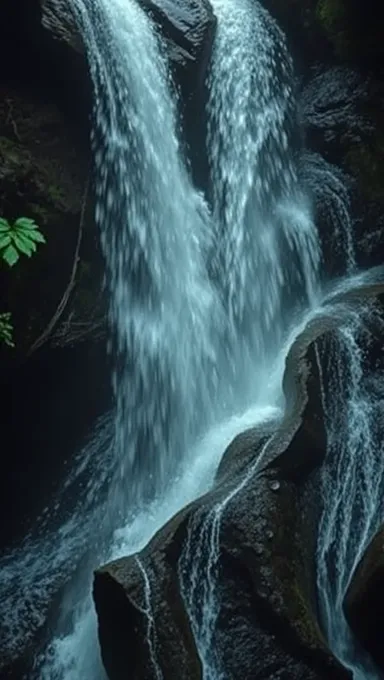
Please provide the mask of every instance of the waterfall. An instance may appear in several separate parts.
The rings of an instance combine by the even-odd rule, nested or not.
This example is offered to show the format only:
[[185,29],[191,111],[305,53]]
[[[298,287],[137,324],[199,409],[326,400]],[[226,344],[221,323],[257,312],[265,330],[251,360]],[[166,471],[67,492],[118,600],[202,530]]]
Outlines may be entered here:
[[[209,85],[208,113],[209,117],[208,148],[210,157],[216,250],[212,265],[215,278],[219,282],[230,324],[230,339],[235,335],[236,343],[228,342],[227,349],[236,387],[234,401],[236,408],[259,404],[259,419],[265,421],[268,410],[261,407],[263,403],[273,410],[279,407],[282,362],[277,358],[284,356],[284,342],[295,305],[302,310],[318,301],[319,248],[309,195],[300,184],[300,151],[292,64],[286,48],[284,37],[270,16],[258,3],[248,0],[211,0],[218,22]],[[220,606],[218,567],[220,555],[220,529],[223,516],[234,497],[243,490],[255,473],[270,442],[267,442],[238,485],[228,491],[228,495],[208,512],[203,508],[190,522],[186,544],[179,562],[179,577],[181,590],[202,664],[204,680],[224,680],[225,676],[214,641]],[[269,391],[265,374],[278,376],[273,390]]]
[[131,500],[139,503],[141,495],[161,490],[175,464],[175,451],[185,451],[199,423],[210,409],[207,381],[214,371],[215,358],[212,334],[220,325],[220,309],[208,279],[205,258],[211,239],[210,217],[202,197],[192,186],[182,158],[176,133],[176,111],[166,64],[159,41],[147,16],[134,0],[74,0],[74,12],[87,52],[94,89],[94,107],[92,141],[95,164],[96,216],[106,261],[111,304],[110,309],[111,324],[114,331],[113,346],[118,359],[114,380],[116,403],[116,457],[118,462],[114,490],[123,518],[126,511],[126,482],[129,475]]
[[[212,247],[213,230],[210,215],[203,197],[191,184],[176,133],[176,95],[170,79],[164,49],[149,18],[134,0],[73,0],[72,10],[86,49],[94,92],[92,141],[97,222],[106,263],[106,277],[110,298],[111,349],[117,358],[113,378],[115,397],[115,414],[113,424],[113,457],[109,464],[107,484],[108,501],[98,513],[97,545],[90,549],[91,568],[122,554],[137,552],[166,521],[205,486],[204,474],[219,458],[215,447],[205,461],[197,455],[196,477],[192,481],[184,457],[213,423],[217,364],[216,350],[223,320],[221,301],[210,280],[206,259]],[[39,679],[98,678],[103,676],[94,641],[96,626],[88,580],[80,575],[64,595],[64,608],[73,608],[72,622],[60,620],[56,635],[38,662]],[[172,481],[179,480],[179,493],[172,492]]]
[[317,233],[313,223],[311,205],[307,194],[303,192],[298,179],[299,134],[292,62],[286,47],[284,36],[268,13],[255,0],[211,0],[218,22],[209,80],[208,115],[209,119],[208,150],[210,160],[213,210],[215,218],[216,240],[212,267],[223,291],[224,304],[230,319],[230,332],[236,332],[242,339],[234,345],[235,357],[229,350],[235,374],[241,373],[242,390],[251,364],[271,361],[277,352],[287,320],[298,299],[315,301],[317,291],[319,254]]
[[[302,149],[293,66],[281,30],[256,0],[211,0],[218,21],[208,79],[208,133],[206,141],[210,175],[206,198],[193,187],[177,134],[177,100],[162,42],[137,0],[72,0],[72,11],[85,46],[94,90],[92,140],[97,223],[106,264],[106,279],[110,300],[111,352],[115,360],[113,375],[115,405],[73,464],[73,469],[53,505],[38,521],[35,533],[1,562],[0,585],[8,598],[8,638],[16,651],[31,624],[45,625],[49,600],[62,588],[60,617],[55,610],[55,629],[29,676],[35,680],[103,680],[105,675],[97,649],[97,624],[91,596],[91,571],[102,563],[126,555],[136,555],[173,515],[212,487],[221,456],[234,436],[257,423],[280,418],[284,406],[281,387],[286,353],[303,324],[321,310],[323,298],[320,245],[314,218],[315,204],[325,205],[335,239],[341,242],[342,273],[355,271],[353,230],[344,175],[317,155]],[[323,488],[325,509],[319,530],[318,582],[324,626],[334,653],[362,679],[358,665],[351,655],[353,644],[342,613],[342,601],[354,569],[380,518],[382,467],[374,436],[374,410],[364,383],[360,319],[353,317],[339,332],[337,350],[329,355],[337,368],[324,395],[328,435],[328,449]],[[190,525],[179,565],[180,586],[203,667],[204,680],[226,680],[214,639],[221,602],[218,574],[221,522],[237,494],[242,492],[261,464],[268,442],[236,485],[229,484],[227,496],[204,515],[204,506]],[[157,624],[151,604],[151,570],[136,556],[143,585],[142,611],[147,619],[147,643],[155,678],[163,677],[156,651]],[[16,588],[45,601],[41,609],[26,597],[16,612]],[[317,118],[316,93],[307,91],[307,115]],[[351,539],[351,526],[359,528]]]
[[351,315],[350,322],[339,331],[333,351],[327,346],[325,350],[329,355],[329,372],[327,389],[323,391],[327,430],[328,446],[326,462],[323,472],[323,487],[324,509],[319,529],[318,544],[318,585],[323,621],[329,644],[343,664],[353,671],[355,680],[373,680],[379,677],[369,660],[364,660],[361,652],[357,653],[354,641],[343,612],[343,603],[353,574],[368,545],[384,518],[384,443],[378,434],[377,422],[381,408],[372,399],[369,371],[364,364],[365,357],[361,345],[362,337],[367,335],[374,311],[367,309],[363,317],[359,314]]
[[301,169],[303,180],[311,194],[317,207],[318,219],[324,226],[325,236],[328,240],[328,244],[324,244],[324,249],[329,255],[329,259],[326,264],[329,271],[323,272],[323,277],[340,273],[347,273],[351,275],[356,271],[356,265],[355,248],[353,234],[353,224],[350,207],[350,193],[347,178],[344,172],[328,162],[318,153],[306,152],[302,154]]

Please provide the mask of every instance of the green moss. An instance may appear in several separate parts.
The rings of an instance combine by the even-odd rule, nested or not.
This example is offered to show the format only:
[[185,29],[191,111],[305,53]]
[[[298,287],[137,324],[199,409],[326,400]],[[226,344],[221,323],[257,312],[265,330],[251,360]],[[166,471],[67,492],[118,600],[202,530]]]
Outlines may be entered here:
[[338,27],[345,17],[345,10],[343,0],[318,0],[316,7],[316,17],[319,22],[327,33],[331,33],[339,28]]
[[343,0],[318,0],[315,11],[316,19],[318,23],[326,35],[328,39],[333,45],[335,52],[338,56],[346,56],[350,48],[350,37],[347,29],[348,23],[348,14]]
[[38,204],[34,203],[30,203],[30,212],[33,217],[36,218],[36,221],[39,221],[44,224],[49,224],[50,222],[50,212],[44,207]]
[[6,164],[12,166],[17,165],[20,175],[20,170],[28,170],[31,164],[31,158],[30,153],[26,149],[16,142],[4,136],[0,136],[0,157],[2,155]]
[[65,195],[63,191],[60,186],[53,184],[46,186],[46,188],[47,196],[52,203],[56,204],[65,203]]
[[280,555],[274,555],[272,558],[273,572],[278,575],[283,589],[287,620],[304,644],[311,648],[318,648],[323,646],[324,642],[322,634],[308,598],[299,579],[300,569],[299,565],[291,562],[291,558]]

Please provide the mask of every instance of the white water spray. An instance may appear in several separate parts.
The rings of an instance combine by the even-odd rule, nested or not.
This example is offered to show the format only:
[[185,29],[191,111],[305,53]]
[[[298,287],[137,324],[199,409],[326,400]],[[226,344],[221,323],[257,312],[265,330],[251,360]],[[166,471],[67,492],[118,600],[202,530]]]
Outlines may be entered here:
[[252,363],[273,360],[281,342],[285,319],[300,297],[304,301],[314,301],[317,292],[319,255],[317,234],[313,223],[310,202],[299,186],[297,171],[297,120],[292,63],[282,33],[268,13],[255,0],[211,0],[218,22],[209,81],[209,122],[208,149],[210,158],[213,205],[217,238],[213,266],[215,275],[221,282],[226,309],[231,321],[230,331],[240,332],[243,340],[235,346],[234,371],[239,373],[243,359],[242,389],[245,389],[245,377]]
[[139,503],[142,496],[162,489],[175,463],[175,451],[184,452],[205,414],[210,408],[207,383],[215,368],[213,335],[220,326],[220,307],[209,282],[205,262],[212,232],[209,215],[202,197],[193,189],[182,159],[176,134],[176,115],[166,64],[149,18],[134,0],[74,0],[74,12],[86,47],[94,89],[94,126],[92,136],[96,177],[96,217],[107,264],[111,303],[111,321],[115,334],[115,348],[119,356],[114,382],[116,399],[116,457],[119,463],[113,490],[123,518],[127,504],[126,481],[129,475],[131,500]]

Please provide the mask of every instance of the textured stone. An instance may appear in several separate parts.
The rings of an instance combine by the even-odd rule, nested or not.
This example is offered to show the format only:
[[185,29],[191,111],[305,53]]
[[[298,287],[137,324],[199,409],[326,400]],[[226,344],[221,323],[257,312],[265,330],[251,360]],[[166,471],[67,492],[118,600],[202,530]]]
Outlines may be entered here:
[[384,615],[384,526],[382,526],[367,548],[356,570],[348,590],[344,606],[346,617],[353,631],[360,643],[370,654],[379,667],[384,671],[384,629],[383,625]]

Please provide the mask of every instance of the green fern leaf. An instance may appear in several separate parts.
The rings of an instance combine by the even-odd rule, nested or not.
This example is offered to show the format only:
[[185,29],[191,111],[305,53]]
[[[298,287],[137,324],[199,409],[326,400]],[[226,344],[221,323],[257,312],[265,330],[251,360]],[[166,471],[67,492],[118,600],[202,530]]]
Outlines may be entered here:
[[0,313],[0,341],[10,347],[14,347],[15,345],[13,341],[13,326],[11,322],[11,313],[8,312],[4,313]]
[[19,251],[29,257],[36,251],[36,247],[34,242],[27,238],[26,238],[21,234],[15,233],[13,236],[13,242],[17,249]]
[[18,253],[16,248],[11,244],[6,247],[6,248],[1,254],[2,259],[11,267],[12,267],[16,264],[19,259],[19,253]]
[[14,235],[13,239],[15,239],[15,237],[23,242],[26,247],[33,252],[36,252],[37,248],[37,246],[33,239],[31,239],[29,233],[26,233],[20,230],[15,234]]
[[33,219],[28,218],[24,217],[21,217],[16,220],[14,224],[14,227],[18,229],[18,228],[22,228],[24,230],[34,230],[38,228],[38,226]]
[[4,233],[0,233],[0,249],[4,248],[10,243],[12,239],[10,234]]
[[23,232],[26,237],[27,238],[32,241],[34,241],[40,243],[46,243],[46,240],[44,236],[40,231],[36,230],[34,231]]
[[0,232],[5,232],[10,230],[11,228],[9,223],[6,219],[2,218],[0,218]]

